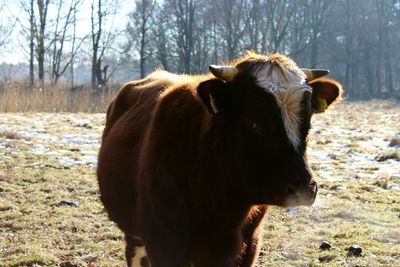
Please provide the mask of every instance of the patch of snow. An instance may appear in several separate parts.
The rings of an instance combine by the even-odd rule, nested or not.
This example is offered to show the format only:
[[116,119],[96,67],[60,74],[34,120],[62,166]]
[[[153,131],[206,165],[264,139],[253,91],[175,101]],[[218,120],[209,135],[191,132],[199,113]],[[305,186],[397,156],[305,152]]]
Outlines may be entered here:
[[287,209],[287,213],[290,215],[295,215],[299,213],[300,211],[301,210],[297,208],[293,208],[288,210]]
[[69,166],[74,165],[76,162],[76,160],[72,158],[64,156],[64,157],[59,158],[60,163],[64,165]]

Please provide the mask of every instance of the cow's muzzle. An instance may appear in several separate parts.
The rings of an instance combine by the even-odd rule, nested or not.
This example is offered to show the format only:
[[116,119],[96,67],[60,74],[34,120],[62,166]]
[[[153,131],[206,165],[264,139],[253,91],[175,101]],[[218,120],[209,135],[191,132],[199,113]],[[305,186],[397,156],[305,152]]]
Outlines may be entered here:
[[308,182],[299,182],[288,184],[285,189],[286,200],[285,198],[284,205],[286,207],[305,206],[311,206],[314,202],[316,198],[318,189],[317,181],[311,180]]

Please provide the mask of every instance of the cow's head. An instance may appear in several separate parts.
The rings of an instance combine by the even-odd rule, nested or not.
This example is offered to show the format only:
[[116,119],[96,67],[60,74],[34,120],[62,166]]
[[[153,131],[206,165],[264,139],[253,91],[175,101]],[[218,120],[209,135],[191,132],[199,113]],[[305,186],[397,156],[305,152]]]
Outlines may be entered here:
[[310,127],[310,121],[313,114],[323,112],[333,103],[340,99],[342,90],[340,84],[333,80],[319,77],[327,75],[328,71],[318,70],[300,69],[292,60],[282,55],[276,54],[268,56],[259,55],[254,53],[249,53],[243,58],[238,60],[230,66],[210,66],[210,70],[217,79],[211,79],[200,84],[198,88],[198,93],[210,113],[214,114],[216,124],[215,129],[218,139],[220,151],[225,151],[223,163],[237,175],[233,175],[237,181],[232,181],[243,196],[255,203],[262,203],[283,206],[310,205],[314,202],[317,191],[317,184],[314,180],[306,158],[307,137]]

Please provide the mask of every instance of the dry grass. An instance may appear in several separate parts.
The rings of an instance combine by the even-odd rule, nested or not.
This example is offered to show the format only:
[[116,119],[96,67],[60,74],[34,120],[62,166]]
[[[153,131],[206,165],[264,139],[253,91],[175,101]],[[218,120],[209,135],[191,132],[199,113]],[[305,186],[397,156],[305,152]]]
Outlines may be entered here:
[[0,138],[13,139],[30,139],[28,138],[24,137],[17,133],[18,132],[7,130],[0,130]]
[[[398,134],[398,117],[400,106],[392,102],[373,101],[369,102],[339,104],[333,111],[314,117],[309,149],[309,159],[320,185],[319,197],[313,207],[288,210],[273,207],[266,223],[264,241],[258,266],[400,266],[400,162],[392,159],[378,161],[376,156],[400,151],[398,146],[389,146],[393,136]],[[7,129],[23,138],[8,138],[0,135],[0,266],[87,266],[91,261],[97,266],[124,266],[124,243],[122,234],[107,217],[100,202],[95,173],[96,155],[104,122],[104,114],[4,113],[0,117],[0,129]],[[360,245],[364,249],[361,257],[348,256],[346,248],[354,244]],[[318,249],[322,241],[328,241],[333,247],[325,252]],[[79,206],[58,205],[62,200],[72,201]]]
[[33,89],[29,89],[22,83],[5,85],[0,86],[0,112],[84,112],[105,112],[109,104],[119,87],[120,86],[115,86],[111,89],[101,90],[97,94],[93,94],[89,87],[77,86],[75,90],[70,88],[68,85],[47,86],[43,88],[38,87]]
[[392,138],[389,144],[389,146],[393,147],[398,146],[400,147],[400,137],[394,137],[396,138]]
[[390,159],[399,160],[400,162],[400,152],[393,151],[395,152],[390,152],[378,155],[376,158],[377,161],[385,161]]

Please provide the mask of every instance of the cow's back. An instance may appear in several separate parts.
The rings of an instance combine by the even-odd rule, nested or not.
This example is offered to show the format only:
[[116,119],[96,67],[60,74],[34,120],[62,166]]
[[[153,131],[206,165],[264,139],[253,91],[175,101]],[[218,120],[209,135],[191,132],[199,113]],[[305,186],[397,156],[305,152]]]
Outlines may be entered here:
[[99,154],[97,174],[102,201],[111,219],[116,222],[125,233],[133,235],[135,231],[132,227],[133,223],[131,221],[135,214],[136,195],[135,182],[138,160],[142,142],[156,104],[158,96],[162,93],[169,84],[166,82],[148,79],[138,81],[129,83],[124,86],[110,105],[107,112],[106,125],[103,134],[102,143]]

